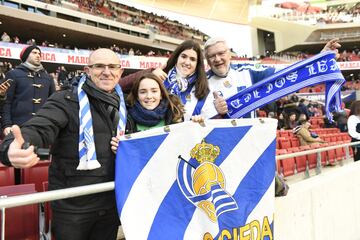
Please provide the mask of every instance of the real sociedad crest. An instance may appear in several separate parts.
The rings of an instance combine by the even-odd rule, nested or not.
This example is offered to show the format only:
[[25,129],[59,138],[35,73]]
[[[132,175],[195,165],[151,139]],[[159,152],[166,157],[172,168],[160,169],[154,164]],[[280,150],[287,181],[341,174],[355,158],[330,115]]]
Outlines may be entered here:
[[211,144],[205,142],[203,139],[202,142],[193,148],[190,153],[191,158],[187,161],[180,156],[179,155],[179,160],[177,172],[177,182],[182,192],[187,199],[198,208],[202,209],[204,212],[212,222],[217,222],[218,217],[223,213],[238,209],[238,206],[235,200],[226,190],[226,183],[224,174],[220,168],[220,167],[214,164],[215,160],[220,153],[220,148]]

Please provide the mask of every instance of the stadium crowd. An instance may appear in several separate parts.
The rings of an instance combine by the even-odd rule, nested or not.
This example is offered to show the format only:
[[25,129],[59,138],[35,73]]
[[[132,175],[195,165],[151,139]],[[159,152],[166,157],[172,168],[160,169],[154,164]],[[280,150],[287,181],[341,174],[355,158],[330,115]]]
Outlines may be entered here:
[[59,0],[55,1],[43,0],[45,2],[52,4],[60,5],[64,7],[68,7],[68,4],[61,4],[64,2],[69,2],[74,5],[77,5],[77,10],[92,14],[123,23],[144,28],[150,30],[155,33],[181,39],[192,39],[196,41],[203,42],[209,37],[197,29],[192,28],[177,21],[173,21],[163,16],[160,16],[154,13],[150,13],[112,1],[104,0],[96,1],[98,0]]
[[291,10],[290,12],[284,13],[274,14],[273,17],[283,19],[290,21],[295,21],[313,25],[320,24],[348,23],[360,23],[360,4],[359,2],[351,4],[341,4],[333,6],[328,6],[326,10],[319,7],[311,6],[311,4],[305,1],[302,5],[292,2],[285,2],[280,4],[276,4],[275,6],[278,7]]

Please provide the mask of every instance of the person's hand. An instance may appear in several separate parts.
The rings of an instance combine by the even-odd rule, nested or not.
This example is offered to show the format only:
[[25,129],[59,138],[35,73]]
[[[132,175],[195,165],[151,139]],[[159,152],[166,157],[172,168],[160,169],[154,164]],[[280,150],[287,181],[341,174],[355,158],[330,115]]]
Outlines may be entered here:
[[224,98],[218,94],[219,93],[215,91],[213,92],[214,100],[214,105],[217,111],[220,115],[226,114],[228,111],[227,103],[226,102]]
[[11,131],[11,127],[6,127],[3,131],[3,133],[5,136],[9,134]]
[[205,117],[201,115],[195,115],[191,117],[192,122],[201,123],[203,123],[205,119]]
[[116,137],[112,137],[111,140],[110,145],[111,143],[111,150],[112,150],[114,154],[116,154],[118,146],[120,140],[120,136],[124,135],[124,132],[121,131]]
[[15,125],[11,126],[11,130],[14,136],[14,140],[13,141],[10,145],[8,151],[8,156],[9,160],[14,167],[17,168],[27,168],[31,167],[36,164],[37,164],[40,159],[34,152],[34,146],[30,146],[30,147],[26,149],[22,149],[22,146],[25,142],[22,136],[21,130],[20,130],[19,126]]
[[167,77],[167,75],[161,68],[157,68],[153,70],[152,73],[157,76],[160,80],[164,81]]
[[333,39],[331,39],[331,40],[327,42],[323,49],[322,48],[321,52],[328,51],[334,51],[336,54],[336,59],[339,58],[340,54],[338,52],[338,48],[339,48],[342,46],[338,43],[339,39],[337,38]]
[[10,86],[10,81],[12,80],[8,80],[6,81],[1,84],[0,85],[0,96],[5,96],[6,92]]

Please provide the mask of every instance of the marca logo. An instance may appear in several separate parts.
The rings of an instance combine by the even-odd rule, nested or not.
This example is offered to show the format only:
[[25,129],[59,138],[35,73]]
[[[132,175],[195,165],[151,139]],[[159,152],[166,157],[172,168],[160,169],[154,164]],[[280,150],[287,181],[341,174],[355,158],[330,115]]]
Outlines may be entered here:
[[163,65],[162,64],[161,62],[148,62],[140,61],[140,68],[148,69],[149,68],[159,68]]
[[11,50],[10,48],[0,48],[0,56],[3,57],[12,57]]
[[68,63],[83,64],[84,64],[84,65],[88,63],[88,57],[81,56],[69,55],[68,56],[68,60],[67,58]]
[[177,182],[182,192],[188,200],[198,208],[202,210],[212,222],[217,222],[217,219],[222,213],[238,209],[237,203],[234,199],[226,190],[225,178],[224,174],[220,168],[213,163],[220,153],[220,147],[207,143],[203,140],[200,144],[196,144],[190,153],[191,158],[188,162],[179,155],[179,162],[177,172]]
[[41,55],[41,60],[43,61],[47,61],[56,62],[56,57],[54,53],[52,53],[42,52]]

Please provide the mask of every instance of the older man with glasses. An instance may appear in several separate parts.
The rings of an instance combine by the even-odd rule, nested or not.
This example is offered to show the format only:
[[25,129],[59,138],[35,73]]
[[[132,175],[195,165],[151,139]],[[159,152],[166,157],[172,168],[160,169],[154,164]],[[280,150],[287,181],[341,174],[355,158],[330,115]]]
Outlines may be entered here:
[[[231,56],[229,48],[224,38],[219,37],[209,38],[204,47],[205,51],[205,56],[211,69],[207,73],[209,81],[209,86],[211,94],[209,94],[203,106],[201,113],[203,115],[207,118],[212,117],[218,114],[222,115],[228,113],[228,108],[225,99],[236,94],[241,91],[266,78],[274,74],[276,69],[271,67],[267,67],[257,64],[247,64],[249,63],[233,65],[231,63]],[[337,48],[341,47],[336,38],[328,42],[324,47],[322,51],[328,50],[332,50],[337,52]],[[255,117],[253,112],[244,117]]]
[[[112,51],[108,49],[98,49],[89,55],[89,65],[85,68],[86,72],[79,81],[77,88],[71,89],[53,94],[35,116],[20,128],[14,124],[11,132],[5,139],[1,147],[1,159],[4,164],[18,168],[28,168],[40,161],[34,146],[44,148],[51,146],[52,160],[49,170],[49,190],[59,189],[106,182],[114,180],[115,156],[111,149],[110,142],[112,137],[123,132],[126,122],[126,113],[123,95],[118,83],[123,71],[121,67],[119,57]],[[115,195],[112,191],[56,201],[52,202],[53,217],[52,232],[57,240],[86,240],[91,239],[116,240],[118,228],[120,223],[115,204]],[[23,147],[30,144],[28,148]]]

